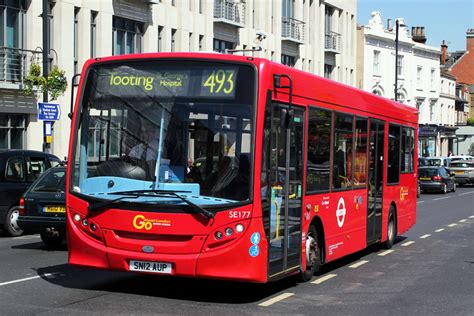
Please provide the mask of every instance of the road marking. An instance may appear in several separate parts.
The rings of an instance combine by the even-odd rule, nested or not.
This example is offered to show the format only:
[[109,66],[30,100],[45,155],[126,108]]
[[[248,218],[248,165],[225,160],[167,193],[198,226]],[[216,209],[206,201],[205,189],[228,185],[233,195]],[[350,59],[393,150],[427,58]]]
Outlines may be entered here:
[[457,225],[456,223],[451,223],[453,224],[449,224],[448,227],[453,227]]
[[469,191],[471,192],[467,192],[458,194],[460,196],[474,193],[474,191]]
[[35,276],[19,279],[11,281],[0,283],[0,286],[3,286],[16,283],[23,282],[27,281],[44,277],[49,277],[54,275],[58,273],[45,273],[47,274],[43,274]]
[[337,276],[337,274],[329,274],[323,277],[319,278],[316,280],[310,283],[315,284],[320,284]]
[[433,201],[435,201],[439,200],[448,199],[452,197],[450,196],[446,196],[448,197],[444,197],[433,199]]
[[393,250],[387,250],[379,254],[377,255],[379,256],[385,256],[395,251]]
[[440,229],[435,230],[435,232],[441,232],[445,230],[444,228],[440,228]]
[[409,241],[403,244],[401,244],[401,246],[406,247],[411,245],[416,242],[414,241]]
[[351,268],[357,268],[369,262],[370,261],[364,260],[362,260],[348,267]]
[[282,294],[277,296],[273,298],[263,302],[259,304],[258,305],[258,306],[267,307],[273,304],[285,299],[294,295],[294,293],[284,293]]
[[420,237],[421,239],[425,239],[431,236],[431,234],[426,234]]
[[470,218],[474,218],[474,215],[470,216],[468,217]]
[[463,223],[467,221],[467,219],[462,219],[458,221],[461,223]]
[[426,202],[424,201],[418,201],[417,204],[420,204]]

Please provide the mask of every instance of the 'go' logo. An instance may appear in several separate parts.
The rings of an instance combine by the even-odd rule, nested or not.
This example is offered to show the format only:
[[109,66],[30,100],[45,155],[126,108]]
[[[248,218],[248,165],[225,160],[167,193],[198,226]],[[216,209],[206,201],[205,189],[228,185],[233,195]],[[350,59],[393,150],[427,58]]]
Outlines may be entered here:
[[142,229],[151,230],[153,223],[149,220],[148,220],[142,215],[136,215],[133,220],[133,226],[137,229]]

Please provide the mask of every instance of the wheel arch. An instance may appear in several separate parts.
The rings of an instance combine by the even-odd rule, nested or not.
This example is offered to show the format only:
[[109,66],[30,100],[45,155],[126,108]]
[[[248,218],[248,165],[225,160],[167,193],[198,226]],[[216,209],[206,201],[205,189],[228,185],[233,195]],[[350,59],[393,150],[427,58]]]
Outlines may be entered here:
[[318,216],[314,216],[309,226],[309,227],[314,226],[316,230],[317,234],[317,237],[320,244],[321,250],[321,263],[325,263],[325,252],[326,248],[325,239],[324,227],[321,218]]

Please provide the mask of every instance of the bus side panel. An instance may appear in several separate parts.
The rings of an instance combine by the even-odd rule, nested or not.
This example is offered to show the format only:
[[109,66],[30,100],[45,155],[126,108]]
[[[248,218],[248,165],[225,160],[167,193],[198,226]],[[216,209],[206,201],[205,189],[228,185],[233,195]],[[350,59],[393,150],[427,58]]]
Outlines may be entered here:
[[[326,263],[366,248],[366,232],[367,192],[366,188],[358,190],[353,190],[322,194],[307,196],[303,205],[310,205],[310,217],[319,216],[323,225],[325,236],[325,253]],[[306,233],[310,225],[305,225]]]

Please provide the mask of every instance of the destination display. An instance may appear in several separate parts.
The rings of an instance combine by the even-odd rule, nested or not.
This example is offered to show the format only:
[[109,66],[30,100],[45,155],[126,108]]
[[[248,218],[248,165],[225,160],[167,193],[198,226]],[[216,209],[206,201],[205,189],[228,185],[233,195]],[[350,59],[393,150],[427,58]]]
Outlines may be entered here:
[[145,94],[152,97],[183,97],[206,98],[235,98],[239,68],[238,66],[229,66],[225,65],[188,67],[178,66],[146,67],[146,64],[142,63],[135,67],[128,65],[123,65],[116,67],[106,67],[95,69],[96,91],[96,96],[139,97]]

